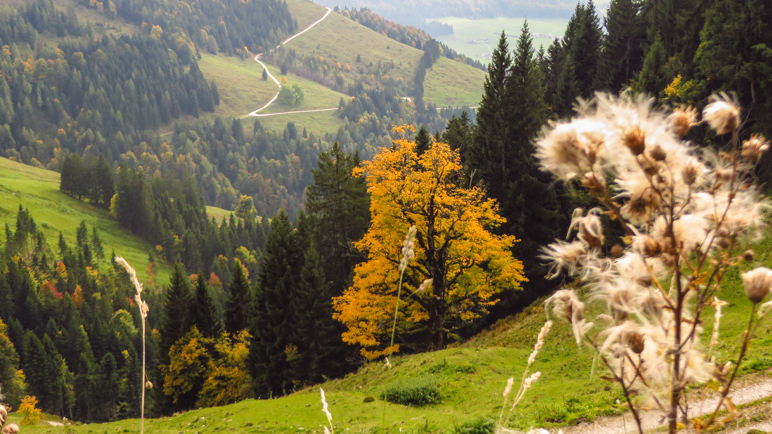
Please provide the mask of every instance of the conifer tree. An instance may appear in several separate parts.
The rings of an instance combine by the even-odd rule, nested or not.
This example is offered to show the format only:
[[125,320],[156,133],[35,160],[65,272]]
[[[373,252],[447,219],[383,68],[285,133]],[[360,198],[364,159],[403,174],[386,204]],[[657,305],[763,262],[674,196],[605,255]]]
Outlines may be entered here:
[[544,278],[546,271],[534,253],[561,233],[561,206],[559,195],[548,174],[540,170],[534,159],[534,150],[532,142],[547,119],[547,108],[544,102],[545,88],[542,73],[537,61],[528,24],[525,22],[515,48],[513,62],[506,86],[506,99],[512,102],[509,123],[512,133],[508,144],[507,173],[504,177],[508,182],[504,196],[500,197],[501,213],[507,220],[503,230],[522,239],[514,246],[513,254],[523,262],[524,270],[532,288],[540,292],[547,290],[548,286]]
[[315,182],[308,188],[306,204],[315,245],[321,256],[326,278],[330,283],[331,296],[339,296],[348,285],[355,265],[363,259],[353,246],[354,242],[359,240],[368,229],[370,222],[370,202],[364,177],[354,176],[351,171],[360,164],[358,154],[347,154],[343,150],[337,141],[329,151],[318,154],[318,168],[311,171]]
[[423,124],[419,128],[415,138],[416,146],[416,153],[419,155],[423,154],[430,146],[432,141],[432,138],[428,132]]
[[609,7],[604,23],[606,30],[599,61],[599,72],[597,76],[597,88],[608,91],[617,92],[630,83],[635,74],[642,67],[643,59],[643,46],[646,37],[644,21],[640,9],[640,3],[635,0],[612,0]]
[[253,380],[253,388],[255,395],[259,397],[280,396],[291,391],[293,387],[291,361],[300,356],[297,345],[293,344],[293,316],[292,301],[298,285],[298,272],[302,266],[303,253],[299,247],[299,242],[285,212],[283,210],[271,221],[271,230],[266,243],[264,257],[259,267],[250,334],[252,335],[248,364]]
[[169,285],[166,289],[160,328],[160,332],[159,359],[163,365],[168,365],[169,361],[169,351],[172,345],[186,334],[191,327],[191,319],[189,313],[191,309],[192,302],[191,297],[191,290],[189,280],[181,263],[177,263],[172,274]]
[[[512,60],[504,57],[499,51],[507,48],[506,40],[500,42],[486,80],[485,94],[477,115],[478,125],[469,157],[467,170],[474,179],[482,180],[487,188],[488,195],[499,202],[501,215],[508,220],[501,227],[502,232],[519,237],[522,241],[515,246],[515,257],[523,261],[527,277],[533,280],[532,285],[542,290],[545,283],[541,277],[545,274],[535,254],[539,246],[554,238],[560,227],[559,211],[560,205],[555,191],[548,178],[539,171],[533,159],[533,148],[531,141],[536,135],[547,118],[547,108],[544,102],[545,89],[541,70],[536,59],[529,28],[526,22],[522,29]],[[506,72],[499,71],[499,65],[508,64]],[[497,88],[493,89],[493,83],[497,83]]]
[[489,194],[493,197],[503,197],[503,193],[506,183],[504,171],[506,170],[506,145],[509,135],[508,115],[510,106],[509,102],[506,98],[506,86],[507,76],[512,64],[512,60],[505,33],[502,31],[499,42],[492,54],[492,59],[484,85],[484,93],[477,112],[477,128],[474,140],[470,145],[466,159],[470,176],[473,180],[482,179],[488,184]]
[[229,291],[226,307],[225,328],[229,335],[237,335],[240,331],[249,327],[249,322],[251,303],[249,283],[244,271],[242,264],[236,259],[232,269],[232,277],[228,285]]
[[578,2],[574,13],[569,22],[562,42],[565,53],[559,74],[553,110],[560,118],[570,114],[577,97],[588,98],[592,96],[596,87],[598,70],[598,63],[601,44],[602,33],[599,20],[594,7],[594,3],[590,0],[585,6]]
[[446,129],[441,138],[441,141],[448,144],[453,150],[458,150],[462,158],[461,162],[464,166],[466,163],[464,158],[467,154],[470,143],[473,137],[472,125],[468,115],[467,111],[463,111],[460,117],[454,115],[448,122]]
[[222,326],[215,306],[209,291],[204,275],[200,272],[197,276],[195,288],[195,298],[193,304],[193,310],[191,314],[192,320],[192,325],[195,325],[204,337],[211,338],[218,338],[222,331]]
[[301,384],[311,384],[322,381],[324,377],[334,377],[342,374],[345,367],[341,356],[346,352],[346,346],[342,341],[338,323],[332,319],[333,312],[329,286],[325,278],[320,256],[312,242],[305,251],[303,266],[300,270],[298,285],[292,299],[294,319],[292,344],[297,347],[298,357],[292,361],[292,379]]

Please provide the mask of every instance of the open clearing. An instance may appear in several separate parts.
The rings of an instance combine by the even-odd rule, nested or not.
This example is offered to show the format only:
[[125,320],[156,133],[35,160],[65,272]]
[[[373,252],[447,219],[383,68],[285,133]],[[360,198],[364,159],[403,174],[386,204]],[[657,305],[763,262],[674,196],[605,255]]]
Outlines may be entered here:
[[[521,31],[525,18],[512,18],[472,19],[457,17],[445,17],[432,20],[439,22],[452,25],[455,33],[435,38],[456,51],[486,64],[490,62],[490,52],[497,45],[502,29],[508,37],[510,50],[515,48],[515,42]],[[553,38],[563,36],[568,20],[564,19],[528,19],[529,28],[532,34],[539,34],[544,36],[532,38],[536,51],[541,44],[546,49],[552,42]],[[467,41],[488,39],[488,43],[471,43]]]

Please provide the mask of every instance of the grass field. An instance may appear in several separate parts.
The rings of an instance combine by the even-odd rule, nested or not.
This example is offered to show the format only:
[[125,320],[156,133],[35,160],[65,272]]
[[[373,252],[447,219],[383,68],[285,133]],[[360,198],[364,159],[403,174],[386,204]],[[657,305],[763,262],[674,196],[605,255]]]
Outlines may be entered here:
[[447,58],[440,57],[433,67],[427,71],[424,84],[424,97],[425,101],[441,106],[451,106],[456,107],[465,106],[478,106],[483,93],[483,86],[486,75],[484,71],[474,68],[457,68],[458,63]]
[[419,50],[390,39],[386,36],[373,31],[337,13],[332,13],[326,19],[303,35],[289,42],[286,46],[295,50],[299,54],[321,56],[330,62],[350,65],[352,71],[345,71],[344,76],[348,82],[352,83],[359,79],[366,83],[370,78],[368,72],[360,73],[358,69],[360,65],[356,60],[359,54],[362,65],[377,65],[379,61],[383,64],[394,62],[394,69],[388,70],[388,75],[396,79],[412,80],[415,74],[416,67],[423,53]]
[[[390,432],[451,433],[461,424],[481,418],[498,419],[503,391],[508,377],[520,378],[538,332],[546,319],[541,303],[537,302],[521,314],[505,319],[469,341],[441,351],[393,358],[393,369],[385,369],[382,362],[366,364],[355,374],[323,384],[337,432],[363,433]],[[572,424],[622,412],[621,396],[616,387],[600,379],[600,368],[591,376],[593,353],[587,347],[578,348],[566,323],[556,322],[530,371],[543,373],[514,412],[512,425],[524,431],[536,427],[548,428]],[[312,387],[279,399],[255,401],[249,400],[229,406],[194,411],[172,417],[147,421],[147,432],[160,433],[233,431],[244,433],[273,432],[298,432],[321,433],[326,420],[321,410],[318,387]],[[755,264],[744,264],[727,275],[719,297],[729,303],[724,309],[717,360],[724,361],[734,357],[750,310],[750,304],[741,288],[740,272],[758,265],[772,266],[772,235],[771,231],[765,239],[754,247],[757,255]],[[383,403],[379,396],[386,385],[431,376],[441,388],[441,403],[418,408]],[[760,328],[742,371],[768,377],[772,363],[772,321],[768,317]],[[136,432],[138,423],[135,419],[107,424],[77,426],[72,433],[105,433]],[[24,433],[60,433],[62,428],[40,426],[25,428]],[[588,306],[587,318],[594,318],[602,309],[596,304]],[[710,334],[713,310],[705,315],[704,329]],[[364,402],[367,397],[375,397],[375,402]]]
[[[76,230],[81,221],[85,220],[90,232],[92,226],[97,228],[108,261],[112,252],[127,259],[136,269],[141,279],[145,278],[145,270],[151,245],[135,237],[119,226],[118,222],[110,216],[106,210],[75,199],[59,191],[59,173],[36,168],[0,158],[0,223],[6,223],[14,227],[19,204],[29,209],[39,228],[43,230],[48,243],[54,251],[58,251],[58,237],[61,230],[69,246],[76,245]],[[160,284],[166,284],[171,270],[169,266],[163,263],[156,263],[156,281]]]
[[[262,67],[252,59],[242,60],[238,58],[219,55],[203,54],[199,64],[207,79],[216,81],[222,102],[216,109],[214,115],[225,116],[242,117],[266,104],[277,92],[278,88],[272,80],[262,80]],[[344,95],[310,80],[304,79],[293,74],[287,74],[288,86],[297,84],[303,89],[305,97],[303,103],[290,107],[279,100],[260,113],[278,113],[292,111],[322,109],[337,107],[340,99]],[[304,113],[257,118],[266,127],[273,130],[282,130],[288,122],[294,122],[300,129],[305,128],[316,133],[335,132],[344,122],[337,116],[337,112],[321,112],[319,113]],[[281,79],[280,68],[268,64],[269,70],[277,79]],[[212,117],[209,113],[201,118]],[[250,123],[252,118],[246,118]]]
[[297,20],[298,26],[298,31],[301,31],[323,16],[326,11],[326,7],[308,0],[287,0],[286,2],[291,15]]
[[243,60],[237,57],[230,57],[223,55],[214,55],[207,53],[202,53],[202,57],[199,61],[199,66],[207,80],[215,80],[221,100],[220,105],[216,107],[215,114],[221,116],[243,116],[264,105],[273,97],[278,89],[272,80],[262,81],[262,67],[251,58]]
[[[481,61],[486,65],[490,60],[490,53],[496,46],[503,29],[508,37],[510,49],[515,49],[515,40],[519,37],[525,18],[507,18],[479,19],[475,20],[458,17],[446,17],[433,20],[454,26],[454,34],[436,38],[456,51],[471,58]],[[553,42],[549,35],[553,37],[562,37],[568,20],[554,19],[528,19],[529,28],[532,34],[539,34],[544,36],[533,38],[534,49],[538,50],[539,46],[543,45],[545,49]],[[487,44],[479,43],[469,43],[470,40],[481,40],[488,39]]]

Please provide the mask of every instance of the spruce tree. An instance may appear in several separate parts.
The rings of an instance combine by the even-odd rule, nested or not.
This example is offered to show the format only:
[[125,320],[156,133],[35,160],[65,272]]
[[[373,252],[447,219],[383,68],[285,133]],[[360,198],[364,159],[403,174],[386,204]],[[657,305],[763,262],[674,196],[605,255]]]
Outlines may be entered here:
[[444,133],[441,138],[441,141],[450,145],[453,150],[458,150],[462,158],[462,166],[466,163],[464,158],[467,154],[470,143],[473,137],[472,125],[468,115],[467,111],[463,111],[461,117],[454,116],[449,120]]
[[483,96],[477,111],[477,127],[474,139],[470,144],[465,160],[469,163],[467,169],[473,182],[481,179],[487,184],[489,195],[495,198],[503,198],[507,183],[507,143],[510,135],[509,130],[509,112],[511,105],[506,96],[506,84],[512,61],[505,33],[502,31],[499,42],[492,54],[492,61],[488,68],[488,74],[485,80]]
[[213,338],[218,338],[222,331],[222,326],[215,306],[209,291],[204,275],[200,272],[197,277],[195,288],[195,295],[192,312],[191,311],[192,325],[196,326],[204,337]]
[[514,256],[523,261],[525,274],[529,281],[529,287],[541,293],[552,287],[544,279],[546,271],[536,254],[542,246],[547,244],[562,233],[561,202],[565,201],[548,174],[540,170],[534,158],[534,149],[532,142],[547,119],[547,109],[544,99],[545,93],[544,78],[534,50],[530,31],[526,22],[523,27],[515,49],[513,61],[506,89],[507,99],[512,102],[509,122],[512,133],[509,146],[507,185],[506,195],[500,199],[501,213],[507,220],[504,230],[522,240],[514,246]]
[[635,0],[612,0],[607,13],[604,23],[606,30],[599,61],[599,72],[597,76],[597,88],[608,91],[617,92],[630,83],[635,74],[642,67],[643,59],[643,45],[646,40],[646,31],[643,18],[640,9],[640,3]]
[[252,336],[248,364],[253,380],[253,391],[259,397],[282,396],[293,389],[291,361],[300,356],[297,345],[293,344],[292,339],[294,332],[292,301],[298,285],[299,271],[302,265],[303,253],[299,247],[299,242],[285,212],[281,210],[271,221],[271,230],[266,243],[264,256],[258,270],[258,280],[254,297],[253,319],[250,330]]
[[592,96],[596,88],[598,71],[598,64],[602,35],[599,18],[596,13],[593,2],[590,0],[586,5],[578,4],[568,24],[562,44],[564,52],[560,71],[557,75],[557,85],[553,110],[559,117],[565,117],[571,113],[573,105],[578,97],[587,98]]
[[177,263],[172,274],[169,285],[166,289],[160,328],[159,359],[162,365],[168,365],[169,361],[169,351],[172,345],[186,334],[191,327],[191,319],[189,313],[191,309],[192,302],[191,297],[191,290],[189,280],[181,263]]
[[292,299],[294,321],[292,344],[297,347],[298,357],[290,362],[293,381],[303,384],[311,384],[323,381],[324,377],[335,377],[344,373],[345,366],[342,355],[345,354],[347,345],[342,342],[339,324],[331,318],[333,313],[329,286],[325,278],[320,256],[312,242],[305,251],[304,262],[299,275],[299,282]]
[[240,331],[249,327],[249,322],[251,303],[249,283],[244,271],[242,264],[238,261],[234,261],[231,277],[230,281],[228,285],[229,293],[226,306],[225,328],[229,335],[237,335]]
[[353,246],[353,242],[358,241],[366,232],[370,223],[369,197],[364,177],[352,175],[352,170],[360,164],[358,154],[346,154],[337,141],[329,151],[318,154],[318,168],[312,170],[314,183],[308,187],[306,205],[315,244],[321,256],[326,278],[330,283],[331,296],[339,296],[350,283],[350,279],[355,265],[361,261],[362,257]]
[[428,132],[423,124],[419,128],[419,129],[415,137],[416,148],[416,152],[419,156],[423,154],[428,149],[432,142],[432,138]]

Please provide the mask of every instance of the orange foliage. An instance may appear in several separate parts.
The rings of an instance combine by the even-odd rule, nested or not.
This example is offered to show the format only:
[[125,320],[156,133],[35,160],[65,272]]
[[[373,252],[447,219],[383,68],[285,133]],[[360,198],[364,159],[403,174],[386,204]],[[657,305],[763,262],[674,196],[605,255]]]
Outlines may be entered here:
[[[335,317],[349,328],[343,335],[344,341],[362,346],[362,354],[370,358],[389,353],[388,343],[397,298],[402,244],[409,227],[416,224],[415,260],[408,264],[399,301],[398,334],[423,328],[429,331],[428,349],[436,350],[443,346],[448,330],[452,331],[462,323],[487,314],[487,307],[495,303],[494,295],[506,289],[519,289],[523,280],[522,263],[511,256],[510,249],[517,240],[511,236],[495,235],[490,231],[505,221],[498,213],[498,205],[479,187],[461,188],[462,170],[459,154],[444,143],[435,143],[419,157],[415,151],[415,143],[401,139],[394,141],[393,149],[384,148],[373,159],[354,171],[356,175],[366,173],[371,202],[372,223],[368,233],[355,246],[367,254],[367,261],[357,266],[353,283],[342,296],[334,299]],[[434,279],[433,286],[420,293],[416,291],[426,278]],[[411,128],[395,126],[395,131],[402,133]]]

